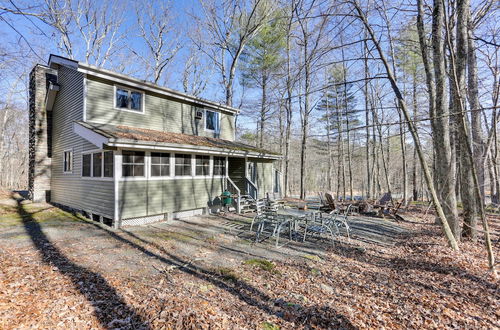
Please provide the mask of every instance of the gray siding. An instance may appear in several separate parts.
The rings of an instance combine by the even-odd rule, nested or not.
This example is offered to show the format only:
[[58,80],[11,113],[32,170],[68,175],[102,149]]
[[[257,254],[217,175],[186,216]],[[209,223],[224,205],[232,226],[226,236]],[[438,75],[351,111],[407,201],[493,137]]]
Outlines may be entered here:
[[269,193],[272,197],[273,191],[273,161],[265,161],[261,160],[249,159],[249,161],[255,161],[257,170],[257,178],[256,182],[258,189],[258,198],[262,198],[266,197],[266,193]]
[[191,178],[189,179],[159,180],[121,181],[119,184],[119,211],[122,219],[155,215],[163,213],[192,210],[209,206],[209,203],[222,194],[223,184],[223,179],[219,178]]
[[[126,111],[121,111],[114,108],[114,87],[113,82],[93,77],[89,77],[87,84],[87,88],[88,94],[86,119],[90,122],[104,124],[122,125],[194,135],[214,137],[214,132],[204,131],[204,119],[200,120],[194,120],[196,107],[192,105],[179,102],[162,95],[149,92],[145,93],[145,113],[143,114]],[[228,140],[234,140],[234,116],[229,113],[221,113],[221,127],[220,138]]]
[[[84,74],[61,66],[58,73],[58,80],[60,87],[53,109],[53,141],[52,164],[51,193],[51,201],[74,208],[93,212],[110,218],[114,217],[114,186],[113,181],[90,180],[81,178],[81,152],[97,148],[73,132],[73,122],[83,120],[83,97],[84,93],[83,84]],[[73,149],[73,173],[63,173],[63,151]]]

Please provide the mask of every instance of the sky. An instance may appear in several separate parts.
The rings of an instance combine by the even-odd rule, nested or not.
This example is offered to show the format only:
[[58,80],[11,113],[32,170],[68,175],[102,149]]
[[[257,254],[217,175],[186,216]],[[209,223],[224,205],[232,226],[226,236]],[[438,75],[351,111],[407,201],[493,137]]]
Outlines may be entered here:
[[[36,63],[46,63],[49,53],[64,55],[57,47],[57,36],[51,28],[36,18],[10,14],[0,11],[0,44],[12,51],[22,50],[27,56],[20,57],[16,59],[18,65],[9,66],[15,72],[3,72],[0,81],[0,88],[4,90],[16,83],[25,84],[27,79],[19,81],[18,76],[20,70],[27,72]],[[129,60],[133,58],[131,50],[141,53],[146,53],[145,44],[134,30],[136,23],[135,6],[138,2],[134,0],[117,0],[119,5],[119,13],[123,16],[124,22],[120,30],[126,36],[124,46],[115,54],[123,61],[128,60],[127,66],[123,67],[124,73],[131,74],[139,78],[144,78],[144,71],[137,60]],[[190,15],[201,15],[201,6],[199,0],[188,0],[184,1],[171,1],[172,22],[174,33],[171,38],[178,38],[182,45],[187,45],[188,31],[196,28]],[[188,48],[181,48],[168,70],[168,81],[159,83],[173,89],[182,90],[181,77],[184,67],[184,62],[188,52]],[[207,88],[201,96],[216,101],[222,102],[225,98],[220,83],[220,75],[211,70],[201,73],[209,76]],[[0,5],[12,8],[14,5],[29,12],[33,12],[39,10],[32,5],[37,1],[23,0],[0,0]],[[244,107],[252,109],[260,95],[257,90],[247,90]],[[361,61],[351,61],[347,64],[354,80],[363,75]],[[239,124],[244,128],[254,129],[256,124],[253,116],[246,116],[245,120],[239,120]],[[404,15],[391,17],[394,31],[399,28],[404,19]],[[359,86],[357,86],[357,105],[360,109],[364,104],[363,96]],[[346,50],[346,58],[356,58],[357,46]],[[238,81],[235,83],[235,104],[239,104],[240,92]],[[14,96],[26,102],[26,92]],[[318,93],[311,98],[314,105],[319,99],[320,95]],[[76,55],[76,60],[84,60],[82,53]],[[375,71],[380,63],[373,62],[372,69]],[[376,83],[387,86],[387,81],[380,80]],[[351,27],[347,27],[347,34],[353,31]],[[350,40],[354,40],[360,36],[352,35]],[[331,55],[339,59],[339,53]],[[414,9],[414,5],[410,4],[408,8]],[[320,126],[313,125],[313,131]],[[392,92],[388,91],[388,95]]]

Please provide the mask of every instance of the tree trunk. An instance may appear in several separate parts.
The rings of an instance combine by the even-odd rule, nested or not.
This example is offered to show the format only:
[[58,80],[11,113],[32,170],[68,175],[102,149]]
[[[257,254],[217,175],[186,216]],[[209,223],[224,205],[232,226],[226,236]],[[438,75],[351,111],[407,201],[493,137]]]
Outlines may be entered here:
[[482,223],[485,237],[485,244],[488,255],[488,261],[490,269],[496,278],[495,261],[490,238],[489,227],[484,211],[477,174],[474,164],[473,154],[469,132],[467,116],[465,114],[465,97],[466,93],[465,86],[465,70],[467,51],[467,25],[469,14],[469,0],[457,0],[457,57],[455,61],[452,51],[452,72],[456,90],[457,100],[456,104],[459,109],[457,117],[460,119],[459,131],[461,135],[461,145],[466,151],[461,158],[461,163],[465,163],[471,171],[473,182],[473,187],[477,204],[473,205],[473,201],[466,201],[471,203],[470,207],[477,206]]
[[[365,110],[366,142],[365,148],[366,178],[366,198],[369,199],[371,198],[371,183],[370,160],[370,141],[369,116],[370,114],[369,110],[368,89],[368,81],[369,73],[367,53],[367,44],[366,40],[363,44],[364,69],[365,77],[364,87],[365,101]],[[366,29],[365,31],[365,40],[366,38]]]
[[264,147],[264,130],[266,118],[266,111],[267,93],[266,95],[267,89],[267,76],[263,73],[262,80],[262,91],[261,104],[260,125],[259,147],[262,148]]
[[455,191],[455,173],[452,169],[453,165],[450,136],[449,113],[446,100],[446,75],[443,30],[444,22],[444,3],[440,0],[434,0],[432,27],[432,38],[433,58],[436,96],[435,97],[435,116],[431,121],[436,163],[436,170],[435,177],[444,213],[456,240],[460,240],[460,226],[458,215]]
[[[417,176],[417,155],[416,150],[417,149],[413,148],[413,158],[412,177],[413,197],[413,201],[417,201],[418,199]],[[413,74],[413,82],[412,80],[413,88],[412,94],[413,108],[413,120],[417,120],[417,82],[416,71],[414,71]]]
[[414,141],[427,185],[431,194],[434,205],[439,218],[445,235],[451,248],[455,250],[459,250],[457,242],[454,237],[445,214],[442,207],[434,186],[433,181],[420,144],[420,139],[417,131],[411,119],[404,100],[385,55],[366,18],[358,3],[354,2],[355,8],[359,16],[369,33],[370,37],[376,48],[383,64],[392,88],[397,98],[408,125]]
[[[481,115],[479,99],[478,84],[477,62],[475,50],[475,43],[472,34],[472,30],[468,30],[467,53],[468,79],[468,96],[471,113],[471,128],[472,132],[473,154],[477,171],[481,194],[484,200],[485,191],[484,187],[485,179],[485,159],[486,153],[483,136],[483,130],[481,124]],[[468,27],[471,28],[470,17]]]

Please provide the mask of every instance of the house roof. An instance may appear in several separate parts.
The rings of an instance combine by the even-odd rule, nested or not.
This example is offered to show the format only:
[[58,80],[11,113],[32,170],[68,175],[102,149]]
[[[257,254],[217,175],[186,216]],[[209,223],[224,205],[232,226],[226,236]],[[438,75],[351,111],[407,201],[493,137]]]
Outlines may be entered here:
[[85,122],[75,122],[75,132],[86,138],[95,145],[94,141],[90,141],[89,135],[82,131],[82,128],[100,136],[96,139],[103,145],[121,147],[139,147],[170,150],[183,150],[197,152],[205,152],[264,158],[277,159],[281,157],[278,153],[238,142],[215,138],[161,131],[121,125],[98,124]]
[[204,107],[237,114],[241,110],[230,106],[191,95],[152,83],[144,80],[138,79],[122,74],[98,67],[74,60],[57,55],[51,54],[48,63],[49,68],[58,65],[69,67],[89,75],[110,80],[122,84],[141,89],[165,95],[169,97],[187,102]]

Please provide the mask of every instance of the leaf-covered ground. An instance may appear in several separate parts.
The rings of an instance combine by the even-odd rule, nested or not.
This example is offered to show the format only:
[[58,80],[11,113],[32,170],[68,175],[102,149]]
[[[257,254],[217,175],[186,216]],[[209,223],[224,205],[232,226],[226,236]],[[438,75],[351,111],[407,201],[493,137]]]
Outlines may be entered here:
[[[226,236],[214,236],[202,241],[190,241],[189,237],[198,237],[202,232],[169,233],[153,237],[137,232],[107,230],[54,208],[19,203],[0,213],[0,328],[192,328],[358,328],[497,328],[500,320],[498,281],[491,278],[487,271],[486,255],[482,244],[466,242],[461,245],[462,252],[454,252],[449,249],[430,218],[407,217],[411,222],[398,223],[408,232],[394,238],[395,244],[383,245],[368,242],[344,241],[322,254],[301,254],[299,244],[293,247],[301,257],[271,258],[249,243],[246,260],[235,260],[226,267],[209,264],[200,256],[207,255],[225,257],[222,250],[227,248]],[[199,244],[191,256],[181,247],[181,242],[186,245]],[[497,256],[499,248],[497,239],[494,243]]]

